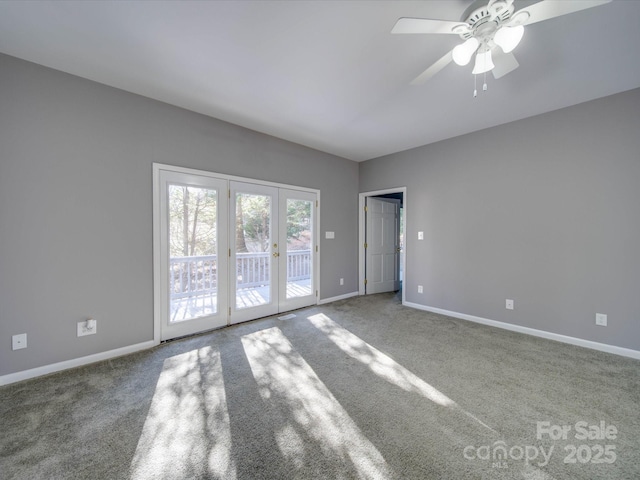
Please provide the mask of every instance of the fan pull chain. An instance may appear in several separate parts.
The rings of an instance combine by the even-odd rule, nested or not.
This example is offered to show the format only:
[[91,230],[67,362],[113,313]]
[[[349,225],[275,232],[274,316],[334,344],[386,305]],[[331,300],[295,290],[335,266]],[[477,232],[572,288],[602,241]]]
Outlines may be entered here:
[[[473,97],[476,98],[477,96],[477,75],[478,74],[474,75],[474,86]],[[485,71],[484,76],[482,90],[487,92],[488,88],[486,80],[486,73]]]

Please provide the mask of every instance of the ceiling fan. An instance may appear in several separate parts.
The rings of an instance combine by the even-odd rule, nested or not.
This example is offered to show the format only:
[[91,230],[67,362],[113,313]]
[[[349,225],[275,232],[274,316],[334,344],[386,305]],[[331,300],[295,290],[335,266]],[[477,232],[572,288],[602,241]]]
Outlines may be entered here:
[[524,26],[608,3],[612,0],[543,0],[517,10],[515,9],[514,0],[476,0],[463,12],[460,22],[419,18],[399,18],[392,30],[392,34],[448,34],[459,35],[464,41],[433,64],[410,83],[416,86],[427,81],[445,67],[452,61],[461,66],[467,65],[475,53],[475,63],[472,73],[476,75],[491,71],[496,80],[516,69],[519,65],[512,52],[520,42],[524,32]]

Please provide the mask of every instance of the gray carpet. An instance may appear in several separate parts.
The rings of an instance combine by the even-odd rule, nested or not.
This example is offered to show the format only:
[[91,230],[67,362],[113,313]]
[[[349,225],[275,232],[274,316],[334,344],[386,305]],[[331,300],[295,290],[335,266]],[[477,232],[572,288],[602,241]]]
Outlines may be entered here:
[[[148,351],[0,388],[0,477],[22,479],[178,479],[182,478],[295,479],[399,478],[422,479],[510,478],[527,479],[640,479],[640,365],[638,361],[402,307],[394,294],[379,294],[301,310],[291,319],[268,318],[161,345]],[[599,438],[601,421],[609,438]],[[585,429],[593,438],[579,438]]]

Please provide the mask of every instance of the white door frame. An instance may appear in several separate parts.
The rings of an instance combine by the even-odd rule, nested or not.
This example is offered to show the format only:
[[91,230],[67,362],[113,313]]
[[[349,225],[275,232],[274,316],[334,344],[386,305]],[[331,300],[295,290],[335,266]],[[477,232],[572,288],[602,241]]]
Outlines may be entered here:
[[[320,235],[320,218],[321,196],[320,190],[292,185],[265,181],[243,177],[229,175],[203,170],[176,166],[154,162],[152,165],[153,187],[153,265],[154,287],[154,344],[158,345],[161,341],[161,314],[163,302],[162,288],[163,290],[162,274],[159,267],[161,265],[162,253],[160,246],[160,239],[162,234],[161,209],[161,199],[164,194],[160,184],[160,172],[165,171],[189,174],[226,180],[227,182],[234,181],[241,182],[312,193],[316,195],[317,203],[314,219],[314,239],[315,245],[319,245]],[[314,255],[313,277],[316,292],[315,301],[316,305],[321,297],[320,284],[320,252],[316,251]]]
[[394,193],[403,193],[403,202],[402,229],[405,234],[405,246],[404,244],[405,253],[402,257],[402,264],[401,266],[403,274],[402,291],[402,303],[405,304],[406,280],[406,269],[407,247],[406,237],[407,199],[407,191],[406,187],[397,187],[395,188],[359,193],[359,272],[358,289],[359,295],[365,295],[365,274],[366,258],[364,245],[366,236],[365,221],[365,206],[367,197],[372,197]]

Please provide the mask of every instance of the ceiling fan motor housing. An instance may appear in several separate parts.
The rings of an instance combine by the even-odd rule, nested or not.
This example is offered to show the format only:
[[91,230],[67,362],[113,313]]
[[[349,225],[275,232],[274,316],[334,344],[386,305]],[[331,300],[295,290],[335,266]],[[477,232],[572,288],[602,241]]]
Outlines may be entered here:
[[465,40],[473,37],[477,38],[480,44],[491,48],[490,43],[496,31],[505,23],[510,19],[514,11],[513,0],[496,0],[490,1],[487,5],[486,0],[476,0],[463,14],[460,20],[466,24],[458,27],[454,27],[453,32],[459,34]]

